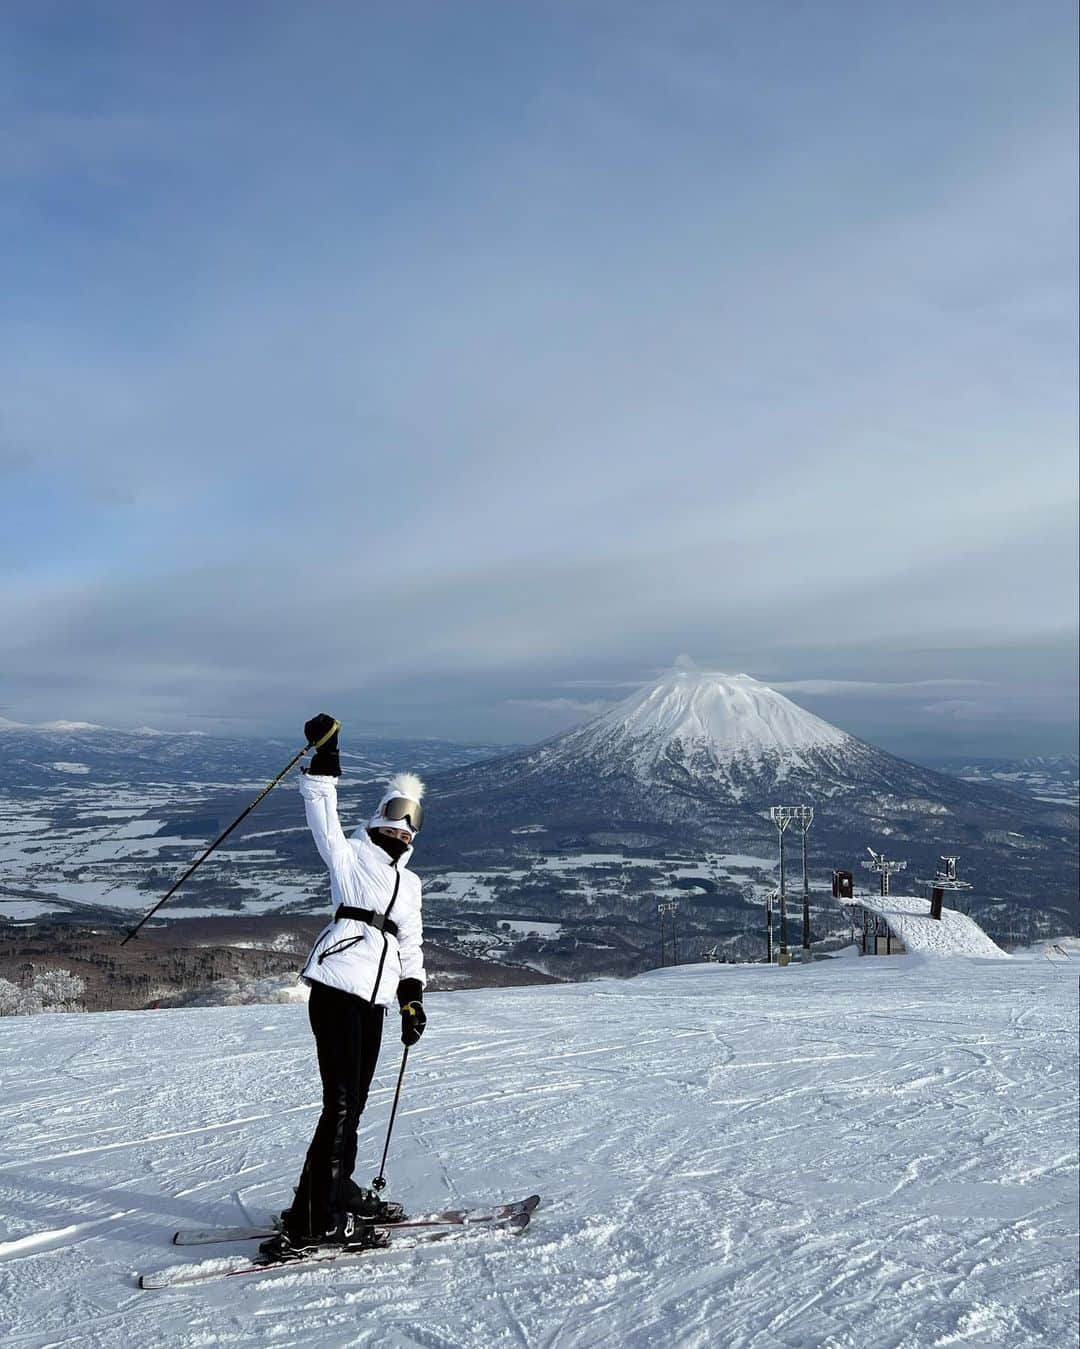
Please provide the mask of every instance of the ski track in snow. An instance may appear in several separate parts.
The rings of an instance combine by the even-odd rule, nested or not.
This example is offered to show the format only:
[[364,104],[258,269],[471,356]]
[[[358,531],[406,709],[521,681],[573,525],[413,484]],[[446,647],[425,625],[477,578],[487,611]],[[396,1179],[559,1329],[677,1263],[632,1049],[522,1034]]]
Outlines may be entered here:
[[[619,982],[432,995],[429,1033],[411,1057],[389,1170],[393,1193],[417,1213],[450,1203],[542,1193],[545,1201],[522,1237],[474,1231],[427,1247],[161,1292],[138,1291],[133,1276],[191,1258],[169,1243],[175,1227],[235,1224],[286,1202],[317,1112],[318,1084],[304,1007],[260,1006],[4,1019],[0,1024],[0,1341],[24,1349],[115,1349],[119,1346],[407,1346],[411,1349],[684,1347],[688,1349],[927,1349],[1069,1345],[1076,1340],[1076,963],[883,958],[788,967],[689,966]],[[361,1131],[359,1180],[375,1172],[399,1059],[391,1034]],[[250,1247],[205,1247],[208,1257],[240,1255]]]

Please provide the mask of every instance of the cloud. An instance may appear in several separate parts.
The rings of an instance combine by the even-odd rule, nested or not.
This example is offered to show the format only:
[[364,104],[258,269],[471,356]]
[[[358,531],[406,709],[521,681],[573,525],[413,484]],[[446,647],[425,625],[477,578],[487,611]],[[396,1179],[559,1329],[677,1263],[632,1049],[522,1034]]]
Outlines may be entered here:
[[789,681],[774,681],[771,686],[782,692],[817,696],[870,697],[923,697],[929,690],[956,687],[992,687],[992,682],[976,679],[952,678],[894,682],[850,680],[840,679],[809,679]]
[[951,699],[925,705],[922,710],[926,715],[953,720],[964,721],[983,720],[1001,710],[1000,705],[990,701],[955,699]]
[[582,718],[598,715],[610,709],[613,704],[606,700],[587,701],[568,698],[532,699],[511,698],[502,700],[501,706],[554,715],[560,718],[571,717]]
[[568,688],[613,690],[620,689],[632,690],[640,688],[641,684],[647,680],[649,674],[657,674],[659,670],[645,672],[640,679],[605,679],[601,678],[581,679],[566,679],[554,681],[557,687]]
[[[329,6],[314,19],[274,6],[254,29],[222,7],[193,16],[188,45],[156,22],[102,28],[91,64],[65,25],[15,25],[17,81],[2,94],[16,132],[0,153],[11,247],[0,261],[4,580],[0,587],[0,692],[22,719],[290,721],[297,701],[319,693],[371,722],[480,734],[494,710],[505,734],[521,737],[649,678],[675,650],[719,653],[721,668],[788,679],[789,692],[910,712],[920,698],[989,679],[988,642],[1020,652],[1002,684],[1035,701],[1036,639],[1071,630],[1076,610],[1074,223],[1071,43],[1048,44],[1019,9],[979,24],[894,16],[881,7],[776,25],[754,6],[683,16],[629,3],[617,26],[496,6],[465,45],[454,6],[415,26],[392,7]],[[899,115],[914,74],[935,117]]]

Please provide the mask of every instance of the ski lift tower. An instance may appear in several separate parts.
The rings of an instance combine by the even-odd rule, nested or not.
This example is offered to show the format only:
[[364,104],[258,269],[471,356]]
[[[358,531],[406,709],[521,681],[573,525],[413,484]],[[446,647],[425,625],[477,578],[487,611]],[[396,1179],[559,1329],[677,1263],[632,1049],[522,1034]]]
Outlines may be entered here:
[[780,870],[779,893],[780,923],[780,952],[782,963],[786,964],[788,955],[786,901],[786,878],[784,840],[785,832],[792,821],[798,819],[806,807],[774,806],[770,808],[770,817],[778,829]]
[[907,862],[888,859],[884,853],[876,853],[871,847],[866,848],[872,860],[861,864],[866,869],[876,872],[880,877],[880,894],[883,898],[890,894],[890,876],[907,868]]
[[969,890],[973,888],[972,883],[958,879],[956,874],[957,856],[943,855],[939,860],[940,864],[933,880],[922,884],[929,886],[931,890],[931,907],[930,918],[941,921],[944,892]]
[[794,820],[801,833],[803,906],[803,936],[802,945],[804,952],[809,953],[811,948],[811,938],[809,908],[809,896],[807,858],[807,835],[814,819],[814,811],[812,806],[803,805],[795,808]]
[[660,968],[664,967],[665,961],[665,938],[664,931],[665,915],[671,914],[671,930],[673,957],[673,965],[678,965],[677,948],[676,917],[679,907],[678,901],[670,900],[658,903],[657,908],[659,925]]

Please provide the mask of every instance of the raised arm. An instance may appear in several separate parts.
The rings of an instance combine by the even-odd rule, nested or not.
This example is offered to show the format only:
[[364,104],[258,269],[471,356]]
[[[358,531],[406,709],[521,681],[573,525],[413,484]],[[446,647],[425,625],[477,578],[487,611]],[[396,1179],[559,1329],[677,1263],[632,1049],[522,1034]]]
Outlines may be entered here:
[[337,779],[341,773],[336,722],[326,714],[321,714],[306,723],[304,729],[309,744],[319,745],[308,769],[300,778],[300,789],[304,800],[306,817],[319,853],[328,867],[333,867],[337,858],[347,854],[349,845],[340,823],[337,810]]

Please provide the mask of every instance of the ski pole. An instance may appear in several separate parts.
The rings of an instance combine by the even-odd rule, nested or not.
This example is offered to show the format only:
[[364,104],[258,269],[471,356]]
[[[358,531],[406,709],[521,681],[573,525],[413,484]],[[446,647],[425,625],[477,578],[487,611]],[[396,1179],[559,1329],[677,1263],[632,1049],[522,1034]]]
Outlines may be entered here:
[[125,945],[164,904],[229,835],[259,804],[269,793],[291,770],[303,755],[322,746],[340,729],[340,723],[335,720],[331,729],[316,742],[311,742],[295,754],[288,764],[248,806],[206,849],[172,886],[168,891],[125,936],[120,944]]
[[386,1186],[384,1171],[397,1110],[410,1047],[405,1045],[403,1053],[382,1157],[379,1174],[372,1182],[373,1188],[376,1192],[381,1192]]

